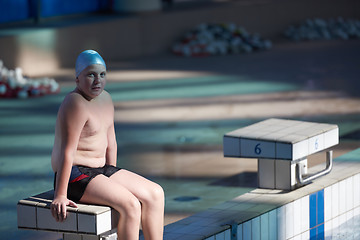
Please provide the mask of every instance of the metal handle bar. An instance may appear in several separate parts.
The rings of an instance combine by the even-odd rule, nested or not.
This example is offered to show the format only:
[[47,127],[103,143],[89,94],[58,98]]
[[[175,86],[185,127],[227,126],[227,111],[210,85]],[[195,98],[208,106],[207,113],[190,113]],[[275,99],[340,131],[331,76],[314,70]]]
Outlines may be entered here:
[[296,175],[298,183],[299,183],[302,185],[306,184],[317,178],[318,178],[327,174],[331,171],[333,163],[333,153],[332,151],[328,151],[327,153],[326,151],[326,168],[323,170],[315,174],[305,178],[304,179],[301,173],[300,165],[298,162],[296,165]]

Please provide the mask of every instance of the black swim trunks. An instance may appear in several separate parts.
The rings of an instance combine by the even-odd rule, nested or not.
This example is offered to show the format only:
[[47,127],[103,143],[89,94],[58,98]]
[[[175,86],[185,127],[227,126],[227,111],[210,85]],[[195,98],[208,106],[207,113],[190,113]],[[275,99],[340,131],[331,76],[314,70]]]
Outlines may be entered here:
[[[122,169],[111,165],[105,165],[104,167],[96,168],[92,168],[81,166],[73,166],[72,168],[68,186],[67,195],[68,199],[77,202],[81,199],[88,184],[92,179],[98,175],[102,174],[108,177],[109,177],[118,171]],[[56,182],[56,176],[57,174],[55,172],[54,183],[54,188],[55,190]]]

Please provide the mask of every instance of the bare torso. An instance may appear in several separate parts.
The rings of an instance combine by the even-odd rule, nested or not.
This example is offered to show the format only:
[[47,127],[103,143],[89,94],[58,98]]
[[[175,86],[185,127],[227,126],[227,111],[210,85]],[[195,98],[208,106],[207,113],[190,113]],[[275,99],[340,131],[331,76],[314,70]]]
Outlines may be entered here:
[[[81,106],[83,106],[82,117],[85,113],[86,121],[81,130],[81,132],[73,159],[73,165],[81,165],[95,168],[104,166],[106,162],[106,150],[108,146],[108,131],[114,123],[113,112],[113,105],[110,97],[107,92],[103,91],[96,100],[89,101],[82,97],[79,93],[73,92],[67,95],[63,103],[60,107],[57,118],[55,132],[55,140],[51,160],[53,171],[56,172],[60,169],[64,156],[64,151],[62,141],[64,137],[64,121],[62,121],[65,110],[67,104],[72,104],[76,101],[81,101]],[[72,121],[77,121],[76,117],[73,117]]]

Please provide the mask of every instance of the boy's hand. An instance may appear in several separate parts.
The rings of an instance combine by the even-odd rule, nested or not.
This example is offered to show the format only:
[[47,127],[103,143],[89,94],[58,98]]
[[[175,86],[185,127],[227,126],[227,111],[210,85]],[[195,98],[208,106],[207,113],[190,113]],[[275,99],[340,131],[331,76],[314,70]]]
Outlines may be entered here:
[[67,207],[66,206],[74,207],[77,208],[78,206],[72,201],[66,198],[68,197],[65,196],[59,196],[55,198],[54,199],[50,207],[53,217],[55,218],[57,222],[61,222],[65,220],[67,216],[67,210],[66,212]]

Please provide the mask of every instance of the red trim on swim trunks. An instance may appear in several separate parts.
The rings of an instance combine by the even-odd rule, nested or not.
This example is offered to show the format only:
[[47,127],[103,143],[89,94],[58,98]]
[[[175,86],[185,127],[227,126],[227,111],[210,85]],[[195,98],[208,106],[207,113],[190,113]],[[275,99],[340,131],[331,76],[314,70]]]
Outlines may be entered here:
[[79,176],[71,181],[70,183],[73,183],[81,180],[90,176],[83,174]]

